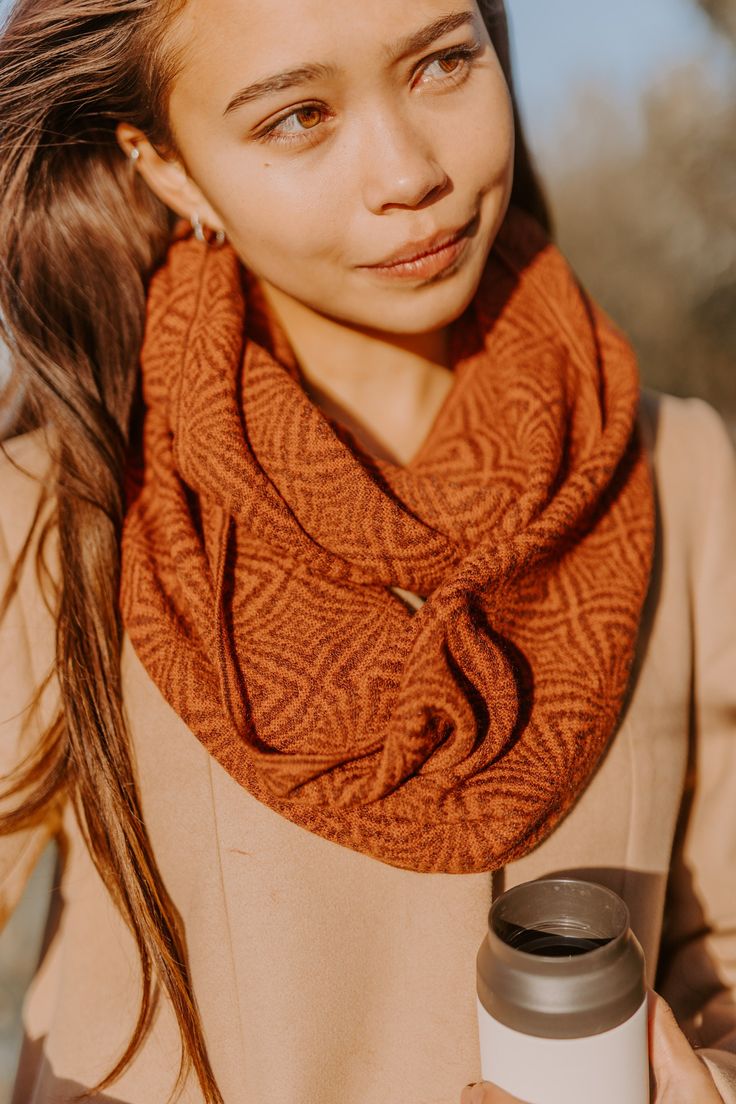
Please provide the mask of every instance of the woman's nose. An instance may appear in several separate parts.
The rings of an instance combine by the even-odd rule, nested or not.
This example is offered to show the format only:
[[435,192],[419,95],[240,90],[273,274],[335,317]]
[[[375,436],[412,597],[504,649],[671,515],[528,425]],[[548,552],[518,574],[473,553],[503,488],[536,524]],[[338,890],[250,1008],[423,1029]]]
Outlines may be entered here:
[[388,119],[384,117],[366,137],[362,161],[364,201],[372,213],[381,213],[393,207],[417,207],[444,189],[448,182],[448,177],[435,155],[429,137],[411,125],[409,120],[395,117]]

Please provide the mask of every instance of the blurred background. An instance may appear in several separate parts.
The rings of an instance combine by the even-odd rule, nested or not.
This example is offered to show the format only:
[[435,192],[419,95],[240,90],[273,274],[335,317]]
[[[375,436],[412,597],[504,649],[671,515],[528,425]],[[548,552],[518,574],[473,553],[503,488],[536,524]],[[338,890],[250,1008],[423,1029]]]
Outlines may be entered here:
[[[507,0],[519,99],[531,149],[548,192],[559,244],[586,286],[633,341],[646,383],[677,394],[702,396],[719,408],[736,436],[736,0],[545,0]],[[18,1052],[20,1003],[38,952],[54,858],[50,847],[38,866],[21,905],[0,936],[0,1104],[7,1104]],[[0,0],[0,20],[8,1]]]
[[630,337],[638,353],[642,375],[648,384],[680,395],[701,395],[719,408],[736,433],[736,0],[617,0],[616,4],[591,0],[508,0],[518,92],[530,144],[551,202],[559,244],[588,289]]

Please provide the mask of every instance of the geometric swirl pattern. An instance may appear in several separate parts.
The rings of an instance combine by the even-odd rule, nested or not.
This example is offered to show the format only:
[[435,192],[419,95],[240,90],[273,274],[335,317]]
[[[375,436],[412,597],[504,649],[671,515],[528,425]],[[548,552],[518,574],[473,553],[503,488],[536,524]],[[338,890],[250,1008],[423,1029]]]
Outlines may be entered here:
[[[260,801],[311,832],[395,866],[423,872],[470,873],[495,869],[529,851],[552,831],[585,787],[616,728],[629,677],[652,560],[654,517],[651,476],[636,428],[639,385],[636,358],[626,338],[580,286],[564,257],[532,217],[511,206],[491,251],[474,300],[452,327],[453,386],[419,454],[404,467],[369,455],[352,435],[310,401],[286,338],[230,245],[214,249],[180,230],[150,285],[141,367],[145,407],[140,480],[130,495],[123,531],[120,602],[124,625],[139,658],[165,698],[216,760]],[[427,600],[415,614],[390,588],[411,591]]]

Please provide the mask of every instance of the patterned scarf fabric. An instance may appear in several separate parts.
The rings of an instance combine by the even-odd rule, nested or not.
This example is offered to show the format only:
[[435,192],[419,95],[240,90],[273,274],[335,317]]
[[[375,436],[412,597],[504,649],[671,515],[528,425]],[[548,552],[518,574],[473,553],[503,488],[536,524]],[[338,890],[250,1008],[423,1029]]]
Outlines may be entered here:
[[[451,328],[453,385],[420,451],[407,466],[372,457],[350,432],[312,403],[282,330],[266,314],[256,281],[229,246],[211,247],[180,232],[151,283],[142,369],[145,406],[142,480],[129,501],[122,542],[121,607],[125,628],[145,669],[173,708],[218,762],[259,801],[311,832],[392,865],[422,872],[471,873],[495,869],[529,851],[552,831],[584,788],[615,729],[626,692],[652,560],[654,523],[651,479],[636,427],[639,387],[635,356],[623,335],[583,292],[560,252],[531,217],[511,206],[488,258],[474,301]],[[392,587],[427,598],[415,613]]]

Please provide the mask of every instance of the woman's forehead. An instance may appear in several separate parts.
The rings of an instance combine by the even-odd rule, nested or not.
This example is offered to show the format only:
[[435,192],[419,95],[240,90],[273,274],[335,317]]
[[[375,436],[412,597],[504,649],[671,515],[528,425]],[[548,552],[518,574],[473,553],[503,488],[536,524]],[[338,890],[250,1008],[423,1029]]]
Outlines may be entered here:
[[197,70],[225,73],[236,70],[256,80],[269,78],[283,70],[310,65],[349,69],[364,55],[390,63],[391,59],[410,52],[409,48],[416,43],[420,49],[422,36],[431,41],[456,29],[481,22],[477,6],[472,0],[413,0],[408,5],[391,0],[277,0],[188,0],[177,19],[174,33],[182,50],[184,66],[196,80]]

